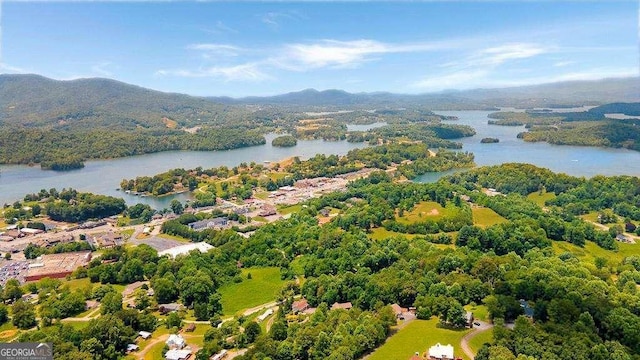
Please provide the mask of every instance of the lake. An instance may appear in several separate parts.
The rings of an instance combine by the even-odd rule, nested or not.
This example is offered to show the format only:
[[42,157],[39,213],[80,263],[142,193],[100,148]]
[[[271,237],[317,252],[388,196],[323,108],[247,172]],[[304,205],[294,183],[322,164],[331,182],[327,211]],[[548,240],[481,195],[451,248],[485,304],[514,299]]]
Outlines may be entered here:
[[[129,195],[117,190],[122,179],[140,176],[151,176],[175,168],[193,169],[197,167],[210,168],[224,165],[232,167],[241,163],[276,161],[295,156],[307,159],[318,153],[345,155],[351,149],[366,146],[362,143],[349,143],[345,141],[329,142],[318,140],[299,140],[296,146],[288,148],[271,147],[271,140],[278,135],[268,134],[265,145],[226,151],[199,152],[195,151],[173,151],[107,160],[85,162],[85,168],[66,172],[44,171],[37,167],[10,165],[0,165],[0,205],[22,199],[25,194],[55,187],[59,190],[66,187],[89,192],[121,197],[130,205],[140,202],[148,204],[157,209],[167,207],[171,199],[187,200],[190,195],[186,193],[157,198]],[[509,162],[524,162],[577,176],[610,175],[626,174],[640,177],[640,153],[631,150],[552,145],[545,143],[528,143],[516,138],[517,133],[524,131],[524,127],[512,127],[487,125],[489,111],[447,111],[438,114],[456,116],[460,119],[446,123],[470,125],[476,129],[476,136],[458,140],[463,144],[463,151],[474,152],[477,165],[491,165]],[[431,182],[451,172],[425,174],[414,180],[424,182]],[[480,140],[485,137],[495,137],[501,139],[498,144],[481,144]],[[364,130],[381,124],[349,126],[350,129]]]

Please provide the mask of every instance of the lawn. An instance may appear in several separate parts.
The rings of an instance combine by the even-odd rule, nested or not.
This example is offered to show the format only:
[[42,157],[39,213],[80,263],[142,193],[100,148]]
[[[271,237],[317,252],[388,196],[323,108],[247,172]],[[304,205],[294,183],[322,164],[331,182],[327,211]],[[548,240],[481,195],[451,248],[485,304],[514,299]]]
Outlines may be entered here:
[[434,221],[454,214],[460,210],[452,204],[447,204],[446,208],[441,206],[439,203],[431,201],[417,203],[411,211],[405,212],[403,216],[398,216],[397,221],[405,224],[419,222],[429,219],[434,220]]
[[72,326],[75,330],[81,330],[85,328],[89,325],[89,321],[62,321],[64,324]]
[[537,204],[538,206],[543,207],[545,206],[545,201],[553,199],[557,196],[552,192],[550,193],[546,192],[542,194],[537,193],[539,192],[535,192],[528,195],[527,198]]
[[473,220],[474,225],[482,227],[488,227],[493,225],[502,223],[508,220],[504,218],[491,209],[489,208],[472,208]]
[[283,215],[300,212],[299,211],[302,209],[302,205],[298,204],[296,205],[280,207],[279,207],[278,211]]
[[454,354],[466,360],[469,360],[460,348],[460,342],[462,338],[469,330],[467,329],[456,331],[437,327],[439,320],[435,317],[429,320],[415,320],[392,336],[380,347],[374,351],[368,359],[371,360],[404,360],[408,359],[416,352],[422,354],[426,352],[428,348],[439,343],[443,345],[451,344],[454,348]]
[[469,341],[469,345],[474,353],[478,354],[477,353],[484,343],[492,343],[494,339],[493,338],[493,330],[491,329],[482,332],[476,335]]
[[[276,267],[268,267],[266,268],[255,268],[243,269],[241,277],[244,280],[240,283],[234,283],[226,284],[220,288],[221,300],[224,315],[234,315],[240,311],[266,303],[273,301],[286,281],[280,280],[280,270]],[[247,279],[247,273],[251,273],[253,279]]]
[[488,315],[488,311],[485,305],[478,305],[474,306],[468,305],[463,308],[467,311],[471,311],[474,315],[474,319],[478,319],[484,321],[488,321],[489,319]]

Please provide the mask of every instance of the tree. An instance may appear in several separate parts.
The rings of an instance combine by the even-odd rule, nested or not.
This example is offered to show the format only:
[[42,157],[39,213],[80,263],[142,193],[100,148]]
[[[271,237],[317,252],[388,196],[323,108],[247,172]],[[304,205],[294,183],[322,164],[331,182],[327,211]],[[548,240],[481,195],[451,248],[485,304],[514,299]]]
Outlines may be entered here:
[[102,297],[101,306],[101,315],[110,314],[114,314],[121,310],[123,306],[123,299],[120,293],[113,292],[109,292]]
[[9,318],[8,317],[8,309],[6,305],[2,304],[0,304],[0,325],[1,325],[7,322]]
[[170,203],[170,207],[174,213],[174,214],[179,215],[183,213],[184,212],[184,208],[182,204],[179,200],[175,199],[173,199]]
[[166,327],[170,329],[174,327],[181,328],[182,323],[182,319],[178,313],[176,312],[171,312],[167,317],[165,321],[165,323]]
[[141,310],[141,311],[146,309],[150,305],[150,301],[149,297],[144,289],[137,289],[135,292],[135,297],[134,304],[136,309]]
[[177,299],[178,295],[178,289],[174,281],[172,281],[166,278],[160,278],[155,281],[153,285],[154,294],[158,303],[160,304],[167,303],[171,302]]
[[18,300],[13,304],[12,309],[12,324],[20,329],[30,329],[36,325],[36,319],[34,307],[33,305],[29,303],[22,300]]
[[246,339],[248,343],[253,343],[261,333],[261,329],[258,323],[254,321],[251,321],[246,325],[244,333],[246,335]]
[[3,293],[3,299],[5,300],[14,301],[20,299],[24,293],[22,289],[18,280],[13,278],[7,281]]

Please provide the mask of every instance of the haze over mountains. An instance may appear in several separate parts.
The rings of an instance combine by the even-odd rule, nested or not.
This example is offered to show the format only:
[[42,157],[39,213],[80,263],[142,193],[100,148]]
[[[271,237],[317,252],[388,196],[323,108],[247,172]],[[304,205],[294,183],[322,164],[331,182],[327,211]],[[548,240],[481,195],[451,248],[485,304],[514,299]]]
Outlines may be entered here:
[[148,126],[150,122],[156,124],[161,117],[199,117],[217,118],[238,105],[262,105],[349,108],[399,107],[411,105],[418,105],[435,109],[480,109],[497,106],[537,107],[541,106],[599,104],[611,102],[627,102],[640,101],[640,78],[623,78],[592,81],[578,81],[509,88],[468,90],[414,95],[385,93],[350,93],[340,90],[319,91],[310,89],[275,96],[235,98],[225,97],[196,97],[183,94],[165,93],[109,79],[94,78],[65,81],[55,80],[36,75],[5,75],[0,75],[0,123],[7,125],[39,126],[56,125],[72,120],[97,122],[107,126],[114,121],[127,126]]

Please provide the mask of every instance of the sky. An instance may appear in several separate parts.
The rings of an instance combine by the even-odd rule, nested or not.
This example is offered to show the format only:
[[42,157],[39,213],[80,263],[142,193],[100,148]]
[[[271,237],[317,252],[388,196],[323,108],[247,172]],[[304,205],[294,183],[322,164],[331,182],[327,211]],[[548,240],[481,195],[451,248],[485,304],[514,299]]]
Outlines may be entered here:
[[640,4],[639,0],[563,1],[418,1],[396,2],[338,1],[272,2],[144,1],[79,1],[69,2],[0,0],[0,73],[33,73],[60,80],[94,77],[105,77],[157,90],[203,96],[265,96],[307,89],[340,89],[352,92],[422,93],[466,89],[515,86],[572,80],[587,80],[614,77],[638,76],[640,72]]

